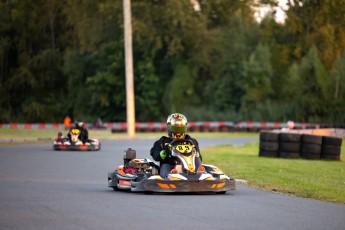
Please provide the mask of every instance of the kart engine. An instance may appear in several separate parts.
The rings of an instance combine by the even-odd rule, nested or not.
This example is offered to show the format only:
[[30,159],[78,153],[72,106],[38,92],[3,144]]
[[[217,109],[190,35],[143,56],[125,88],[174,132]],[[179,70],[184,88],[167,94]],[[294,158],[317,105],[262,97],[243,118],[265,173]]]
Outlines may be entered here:
[[146,159],[133,159],[126,165],[125,166],[125,170],[128,170],[128,173],[130,173],[134,174],[138,172],[147,173],[155,175],[158,174],[158,170],[147,162]]
[[145,159],[140,159],[136,158],[136,152],[134,149],[128,148],[130,149],[125,150],[124,157],[123,156],[124,162],[124,172],[127,173],[131,174],[135,174],[138,172],[140,172],[148,174],[157,175],[159,174],[158,169],[150,164],[150,162]]

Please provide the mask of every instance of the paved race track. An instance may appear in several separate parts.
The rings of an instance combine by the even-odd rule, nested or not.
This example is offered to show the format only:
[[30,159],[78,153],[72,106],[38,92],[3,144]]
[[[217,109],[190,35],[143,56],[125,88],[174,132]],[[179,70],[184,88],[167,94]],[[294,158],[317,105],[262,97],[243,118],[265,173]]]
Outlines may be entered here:
[[[139,229],[143,230],[162,229],[208,229],[234,229],[239,230],[243,229],[268,230],[284,229],[345,230],[345,205],[300,198],[256,190],[243,185],[238,185],[237,190],[223,195],[210,194],[155,194],[151,195],[138,193],[116,192],[107,187],[107,173],[113,169],[122,162],[123,150],[129,147],[136,148],[138,157],[148,157],[153,140],[114,140],[102,141],[102,150],[98,152],[65,152],[53,151],[50,144],[35,144],[7,146],[0,146],[0,229],[50,230],[73,229]],[[254,139],[200,139],[201,148],[215,144],[241,144]]]

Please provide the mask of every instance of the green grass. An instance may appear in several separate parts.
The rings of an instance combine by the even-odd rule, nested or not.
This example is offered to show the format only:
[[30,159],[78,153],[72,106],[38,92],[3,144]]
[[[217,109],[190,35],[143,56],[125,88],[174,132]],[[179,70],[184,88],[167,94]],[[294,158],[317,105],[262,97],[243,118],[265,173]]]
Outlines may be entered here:
[[239,147],[227,146],[222,146],[203,149],[203,161],[217,166],[225,173],[237,179],[242,179],[246,181],[248,185],[254,187],[270,191],[278,192],[297,196],[322,200],[340,203],[345,203],[345,145],[343,141],[341,157],[341,161],[312,160],[298,159],[267,158],[258,156],[258,142]]

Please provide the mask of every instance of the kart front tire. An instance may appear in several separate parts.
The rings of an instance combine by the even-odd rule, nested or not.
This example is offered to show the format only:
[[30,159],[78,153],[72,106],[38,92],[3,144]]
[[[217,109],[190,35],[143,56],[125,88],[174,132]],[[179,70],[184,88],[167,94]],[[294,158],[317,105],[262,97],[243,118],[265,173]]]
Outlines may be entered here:
[[225,194],[227,192],[225,191],[218,191],[220,192],[216,192],[216,194]]

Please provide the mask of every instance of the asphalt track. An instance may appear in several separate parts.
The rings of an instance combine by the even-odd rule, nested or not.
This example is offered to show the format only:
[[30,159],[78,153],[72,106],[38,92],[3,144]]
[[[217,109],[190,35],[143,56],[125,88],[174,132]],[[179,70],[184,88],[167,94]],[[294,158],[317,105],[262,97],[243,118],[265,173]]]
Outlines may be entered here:
[[[223,195],[213,194],[149,194],[121,192],[115,192],[107,186],[107,173],[115,168],[122,160],[123,150],[129,147],[136,148],[138,157],[149,157],[148,151],[153,143],[152,139],[140,140],[116,140],[102,141],[102,150],[98,152],[65,152],[53,151],[50,143],[4,146],[0,146],[0,229],[32,229],[36,230],[45,229],[53,230],[70,229],[140,229],[144,230],[161,229],[237,229],[254,229],[259,230],[282,229],[345,230],[345,205],[295,197],[252,189],[244,185],[238,185],[237,190]],[[201,148],[216,144],[242,144],[254,139],[240,139],[200,139]]]

